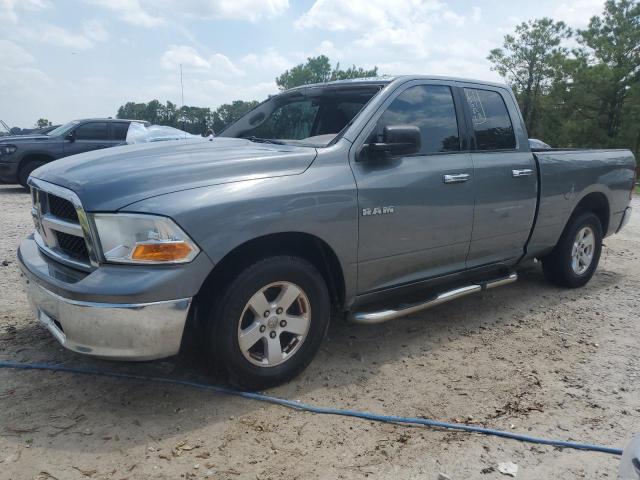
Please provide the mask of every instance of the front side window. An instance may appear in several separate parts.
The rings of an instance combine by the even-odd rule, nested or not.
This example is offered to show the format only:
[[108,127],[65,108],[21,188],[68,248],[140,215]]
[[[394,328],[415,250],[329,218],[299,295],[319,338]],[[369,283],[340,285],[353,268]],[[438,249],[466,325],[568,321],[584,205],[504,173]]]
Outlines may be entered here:
[[467,103],[471,112],[472,121],[478,150],[495,150],[514,149],[516,145],[514,131],[505,103],[502,97],[498,92],[478,89],[465,88],[464,90]]
[[377,133],[381,142],[381,137],[385,126],[405,125],[417,126],[421,133],[421,149],[420,154],[429,154],[454,151],[460,151],[460,141],[455,107],[450,87],[438,85],[420,85],[409,88],[400,94],[389,106],[379,119],[377,126]]
[[105,140],[108,138],[107,133],[107,122],[91,122],[82,125],[78,127],[75,131],[75,136],[76,140]]

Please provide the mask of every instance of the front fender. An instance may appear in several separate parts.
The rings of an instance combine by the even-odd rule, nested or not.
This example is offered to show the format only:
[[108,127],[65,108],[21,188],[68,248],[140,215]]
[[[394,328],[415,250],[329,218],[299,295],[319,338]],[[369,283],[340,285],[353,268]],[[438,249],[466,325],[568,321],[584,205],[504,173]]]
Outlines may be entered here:
[[166,215],[172,218],[193,238],[215,265],[231,251],[250,240],[272,234],[291,232],[310,234],[323,240],[336,254],[343,272],[347,299],[355,291],[357,250],[357,199],[355,183],[351,171],[346,163],[323,165],[314,165],[302,174],[237,182],[187,190],[158,196],[135,203],[126,207],[126,212],[140,212]]

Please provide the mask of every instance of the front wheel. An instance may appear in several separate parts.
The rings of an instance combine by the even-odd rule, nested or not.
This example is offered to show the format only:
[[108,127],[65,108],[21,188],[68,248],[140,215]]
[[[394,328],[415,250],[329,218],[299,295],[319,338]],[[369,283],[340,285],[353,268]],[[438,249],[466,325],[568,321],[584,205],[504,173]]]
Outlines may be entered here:
[[552,253],[543,259],[543,272],[548,280],[561,286],[575,288],[585,285],[592,277],[597,267],[601,253],[603,235],[600,220],[595,214],[588,212],[579,215],[571,220]]
[[323,277],[313,265],[301,258],[289,256],[277,256],[262,260],[248,267],[237,276],[215,302],[205,347],[211,358],[225,368],[232,383],[246,388],[258,390],[267,388],[289,381],[308,366],[318,350],[328,327],[330,315],[330,297]]
[[41,166],[45,165],[46,162],[35,160],[29,160],[25,164],[21,166],[18,172],[18,181],[20,185],[26,189],[28,189],[28,185],[27,182],[29,177],[33,171]]

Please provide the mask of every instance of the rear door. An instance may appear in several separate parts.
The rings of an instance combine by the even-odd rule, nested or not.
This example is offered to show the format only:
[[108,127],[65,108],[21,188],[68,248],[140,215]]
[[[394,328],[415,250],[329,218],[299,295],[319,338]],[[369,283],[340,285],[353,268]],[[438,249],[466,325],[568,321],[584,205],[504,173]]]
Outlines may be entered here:
[[108,134],[108,124],[104,121],[91,121],[80,124],[73,132],[74,140],[65,140],[64,151],[66,156],[72,155],[111,146]]
[[[359,211],[358,289],[360,294],[409,283],[463,269],[470,242],[473,219],[474,187],[472,159],[457,120],[457,112],[461,111],[463,99],[454,93],[451,85],[446,82],[413,81],[400,86],[381,107],[355,141],[351,151],[351,166],[357,183]],[[422,143],[421,151],[411,155],[399,156],[373,161],[359,161],[354,153],[365,143],[380,141],[383,128],[392,125],[412,125],[420,128]]]
[[110,146],[115,146],[125,144],[126,142],[127,133],[129,128],[130,122],[109,122],[109,132]]
[[537,199],[537,177],[535,163],[517,107],[509,91],[498,87],[464,85],[463,90],[469,126],[474,135],[474,149],[472,153],[475,189],[475,205],[472,237],[467,262],[469,268],[496,262],[513,260],[521,256],[533,223]]

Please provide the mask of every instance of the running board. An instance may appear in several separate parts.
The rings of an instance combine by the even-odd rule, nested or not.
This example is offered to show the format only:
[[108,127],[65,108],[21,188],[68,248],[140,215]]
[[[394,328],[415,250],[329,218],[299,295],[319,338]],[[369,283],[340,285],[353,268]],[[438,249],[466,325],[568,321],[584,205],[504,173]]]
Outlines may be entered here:
[[369,312],[354,312],[350,314],[350,322],[360,324],[376,324],[408,315],[457,299],[473,293],[501,286],[515,282],[519,276],[514,272],[507,276],[496,279],[469,285],[461,287],[438,294],[437,296],[427,301],[408,305],[403,305],[395,309],[391,309]]

